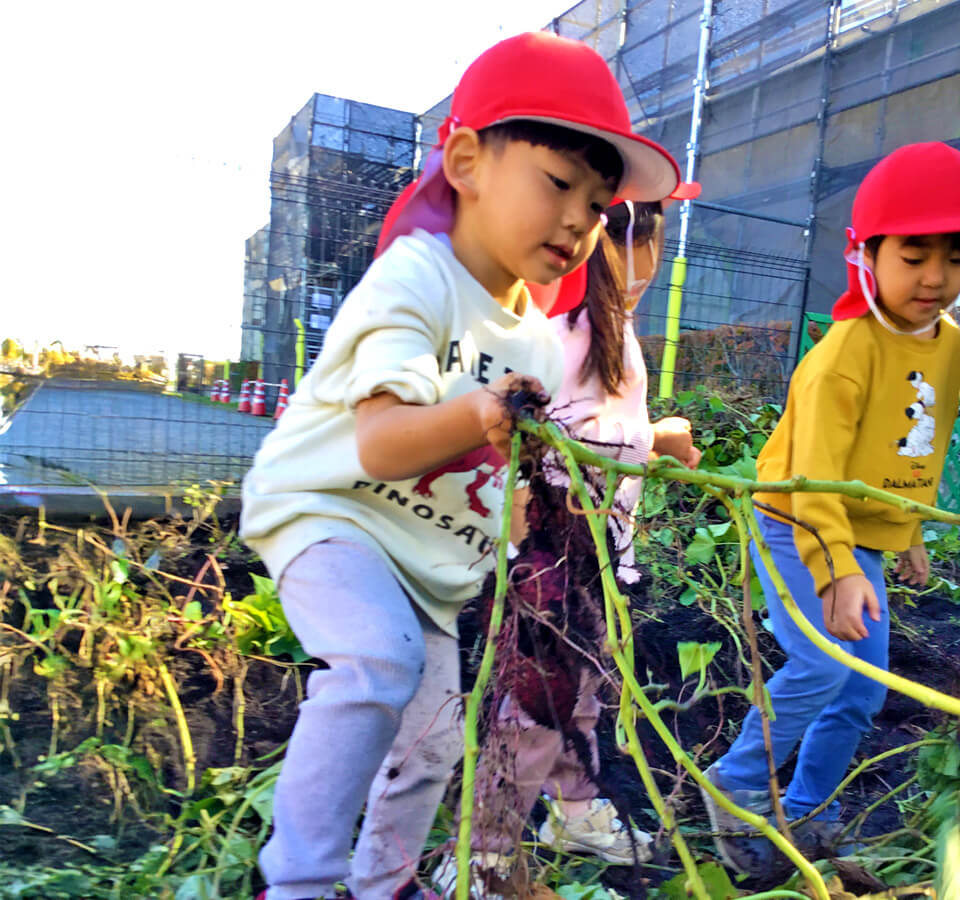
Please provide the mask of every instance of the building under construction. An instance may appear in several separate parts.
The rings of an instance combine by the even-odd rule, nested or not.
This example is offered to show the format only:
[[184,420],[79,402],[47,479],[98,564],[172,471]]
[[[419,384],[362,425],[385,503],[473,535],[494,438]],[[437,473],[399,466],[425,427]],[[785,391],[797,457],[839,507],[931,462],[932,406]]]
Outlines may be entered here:
[[[270,177],[271,206],[262,309],[262,362],[265,381],[275,383],[285,377],[293,385],[298,343],[305,348],[305,365],[318,353],[326,330],[343,296],[353,287],[371,262],[381,222],[394,198],[413,177],[417,121],[416,115],[316,93],[275,139]],[[253,324],[244,331],[258,330]]]

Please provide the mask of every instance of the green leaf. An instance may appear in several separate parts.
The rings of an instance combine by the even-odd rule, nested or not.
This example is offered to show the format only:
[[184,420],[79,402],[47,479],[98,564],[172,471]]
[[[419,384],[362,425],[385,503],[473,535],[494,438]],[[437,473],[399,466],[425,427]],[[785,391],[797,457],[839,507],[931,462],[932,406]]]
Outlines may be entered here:
[[715,552],[716,542],[712,534],[706,528],[697,527],[694,540],[687,546],[685,557],[688,562],[706,564],[712,561]]
[[674,529],[669,527],[664,527],[652,532],[652,535],[657,542],[666,547],[670,547],[674,541],[675,533]]
[[707,529],[716,541],[732,542],[739,542],[739,537],[735,524],[731,521],[716,523],[707,526]]
[[125,559],[118,559],[111,562],[111,570],[114,581],[118,584],[122,584],[127,581],[129,570],[129,561]]
[[720,397],[714,396],[709,399],[709,407],[713,412],[718,412],[724,409],[724,401]]
[[684,606],[690,606],[696,603],[697,599],[697,592],[691,587],[687,587],[678,599],[679,603]]
[[[766,684],[763,685],[763,701],[766,713],[770,721],[776,721],[776,716],[772,704],[772,699]],[[747,697],[754,706],[754,683],[752,680],[745,690]]]
[[251,573],[251,578],[254,584],[255,592],[258,596],[273,599],[278,597],[276,587],[272,579],[266,577]]
[[721,642],[700,643],[696,642],[677,642],[677,649],[681,670],[681,674],[684,679],[694,673],[702,672],[713,659],[722,646]]
[[6,805],[0,805],[0,826],[22,826],[26,821],[22,815],[12,808]]
[[201,602],[194,600],[185,605],[183,612],[184,618],[190,621],[199,621],[203,616]]
[[657,516],[667,508],[666,485],[662,482],[653,482],[649,480],[644,480],[643,487],[637,508],[637,515],[651,518]]
[[751,604],[753,611],[760,611],[766,608],[766,601],[761,582],[755,570],[751,570],[750,588]]
[[951,778],[957,777],[960,772],[960,744],[956,743],[951,743],[946,749],[943,766],[941,770],[943,774]]
[[[698,873],[703,881],[707,896],[714,900],[730,900],[741,894],[732,883],[726,871],[720,864],[713,862],[701,863],[697,868]],[[688,888],[686,872],[681,872],[660,886],[662,896],[671,900],[688,900],[693,895]]]
[[576,883],[568,883],[560,886],[557,890],[557,895],[565,900],[612,900],[611,896],[607,890],[600,884],[594,883],[587,885]]

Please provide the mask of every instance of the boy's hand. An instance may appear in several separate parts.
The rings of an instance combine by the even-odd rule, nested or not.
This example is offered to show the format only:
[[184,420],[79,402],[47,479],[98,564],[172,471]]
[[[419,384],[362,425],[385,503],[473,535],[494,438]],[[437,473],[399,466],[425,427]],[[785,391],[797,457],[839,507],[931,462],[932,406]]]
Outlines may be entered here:
[[506,396],[515,391],[524,390],[534,394],[540,394],[539,398],[545,404],[550,401],[539,379],[514,372],[501,376],[484,388],[471,393],[475,400],[475,409],[481,432],[489,443],[505,459],[509,460],[513,417],[505,405]]
[[927,585],[930,573],[930,564],[925,545],[920,544],[912,546],[908,549],[898,554],[898,561],[895,567],[895,572],[903,583],[919,586]]
[[864,606],[873,621],[880,621],[880,607],[873,587],[867,578],[861,574],[842,576],[836,580],[836,600],[834,604],[834,586],[828,586],[821,595],[825,625],[830,634],[842,640],[856,641],[868,637],[868,631],[863,621]]
[[652,449],[654,456],[672,456],[685,466],[692,469],[698,465],[702,454],[700,450],[693,445],[691,429],[691,423],[687,419],[680,417],[668,417],[653,424],[654,442]]

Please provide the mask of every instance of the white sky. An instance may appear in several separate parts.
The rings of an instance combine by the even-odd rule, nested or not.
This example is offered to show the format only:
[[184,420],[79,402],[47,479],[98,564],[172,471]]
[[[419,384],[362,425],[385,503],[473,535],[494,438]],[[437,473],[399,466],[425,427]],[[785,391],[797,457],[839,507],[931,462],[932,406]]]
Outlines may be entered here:
[[514,33],[539,28],[571,6],[572,0],[287,0],[169,0],[163,3],[57,0],[42,2],[9,3],[2,18],[0,114],[5,138],[0,143],[0,332],[28,342],[61,339],[68,348],[86,343],[115,344],[127,350],[197,352],[212,358],[239,357],[244,240],[269,219],[269,170],[273,138],[315,91],[420,113],[451,92],[464,67],[487,46]]

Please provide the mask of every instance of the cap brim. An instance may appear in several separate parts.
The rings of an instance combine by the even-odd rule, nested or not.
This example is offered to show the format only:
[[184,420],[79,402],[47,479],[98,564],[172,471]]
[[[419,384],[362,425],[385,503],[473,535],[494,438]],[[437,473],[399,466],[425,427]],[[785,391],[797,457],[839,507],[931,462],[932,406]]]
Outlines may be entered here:
[[614,146],[618,151],[624,163],[624,173],[616,193],[623,199],[646,202],[663,201],[676,191],[681,182],[679,167],[669,152],[656,143],[638,135],[598,128],[583,123],[552,117],[520,114],[501,120],[506,121],[517,119],[546,122],[601,138]]

